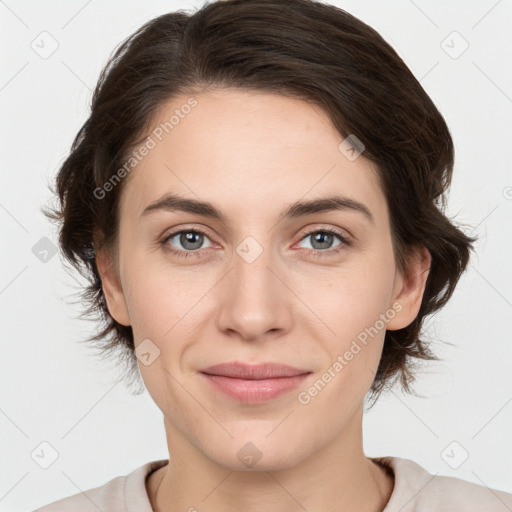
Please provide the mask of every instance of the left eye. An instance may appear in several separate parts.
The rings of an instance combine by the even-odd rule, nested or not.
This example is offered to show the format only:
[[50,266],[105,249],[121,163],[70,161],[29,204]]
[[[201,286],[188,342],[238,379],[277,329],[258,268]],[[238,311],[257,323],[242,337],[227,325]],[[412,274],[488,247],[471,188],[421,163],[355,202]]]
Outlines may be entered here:
[[341,242],[333,247],[337,247],[342,244],[347,242],[346,238],[340,234],[334,231],[330,230],[319,230],[317,231],[311,232],[305,235],[301,240],[312,240],[312,247],[308,247],[316,251],[327,252],[332,249],[333,238],[338,238]]

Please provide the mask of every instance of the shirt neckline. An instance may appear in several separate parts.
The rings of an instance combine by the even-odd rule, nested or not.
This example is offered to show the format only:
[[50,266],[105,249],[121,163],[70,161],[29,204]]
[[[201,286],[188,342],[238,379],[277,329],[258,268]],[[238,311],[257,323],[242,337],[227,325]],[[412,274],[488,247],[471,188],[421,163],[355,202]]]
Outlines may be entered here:
[[[135,470],[126,477],[125,482],[124,496],[126,512],[154,512],[151,506],[146,485],[147,480],[152,473],[165,466],[169,463],[169,459],[162,459],[146,463]],[[396,501],[399,490],[401,480],[397,477],[396,464],[398,457],[386,456],[388,457],[367,457],[373,462],[385,470],[387,474],[393,478],[394,484],[390,497],[382,512],[392,512],[391,508]]]

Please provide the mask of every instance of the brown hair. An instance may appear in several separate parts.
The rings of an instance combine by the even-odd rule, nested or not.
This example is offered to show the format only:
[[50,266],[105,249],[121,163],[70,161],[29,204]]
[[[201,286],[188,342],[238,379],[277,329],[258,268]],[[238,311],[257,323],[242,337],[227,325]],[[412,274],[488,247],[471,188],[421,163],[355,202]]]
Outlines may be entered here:
[[467,265],[475,238],[465,235],[443,213],[446,205],[445,194],[450,185],[454,161],[454,148],[449,130],[441,114],[403,61],[375,30],[342,9],[312,0],[219,0],[208,3],[192,14],[182,11],[168,13],[149,21],[118,47],[101,73],[92,98],[91,113],[77,135],[56,179],[59,208],[45,212],[60,225],[59,242],[64,255],[91,283],[82,294],[88,307],[83,315],[98,317],[104,323],[97,335],[88,339],[105,354],[115,356],[117,362],[128,366],[125,377],[139,379],[132,329],[116,322],[108,312],[95,260],[94,233],[98,232],[105,247],[111,247],[117,236],[119,200],[123,185],[122,181],[99,200],[97,192],[122,166],[130,152],[144,137],[158,108],[178,94],[191,94],[219,87],[272,92],[316,104],[326,112],[341,135],[355,134],[365,147],[364,156],[375,163],[389,207],[394,252],[398,270],[405,271],[409,249],[422,244],[431,253],[432,261],[419,314],[408,327],[394,331],[387,331],[379,367],[370,391],[375,399],[400,376],[402,385],[409,393],[415,359],[437,360],[420,337],[422,321],[447,303]]

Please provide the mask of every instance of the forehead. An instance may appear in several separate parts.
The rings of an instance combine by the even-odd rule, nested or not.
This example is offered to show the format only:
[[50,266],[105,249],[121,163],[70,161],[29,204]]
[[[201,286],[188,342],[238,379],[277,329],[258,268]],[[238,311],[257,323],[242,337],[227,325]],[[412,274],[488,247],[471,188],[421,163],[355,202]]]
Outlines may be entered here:
[[291,204],[301,198],[310,199],[340,194],[367,204],[377,218],[386,215],[386,203],[373,165],[363,154],[354,160],[349,160],[339,146],[343,139],[323,110],[309,103],[275,94],[235,90],[218,90],[214,92],[177,96],[162,106],[154,118],[146,145],[151,147],[136,165],[125,185],[121,200],[122,215],[138,217],[147,205],[167,193],[174,193],[219,205],[226,214],[239,216],[264,209],[270,215],[282,211],[283,204]]

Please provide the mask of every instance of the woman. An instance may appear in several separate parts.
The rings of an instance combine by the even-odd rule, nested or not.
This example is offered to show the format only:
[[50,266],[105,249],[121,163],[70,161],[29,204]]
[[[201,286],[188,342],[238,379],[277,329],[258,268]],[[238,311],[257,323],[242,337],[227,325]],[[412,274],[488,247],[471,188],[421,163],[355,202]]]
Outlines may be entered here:
[[163,414],[170,459],[150,462],[100,487],[41,507],[42,512],[65,510],[139,511],[218,510],[426,511],[457,510],[499,511],[512,507],[512,495],[450,477],[435,477],[411,460],[396,457],[366,458],[362,442],[363,403],[368,394],[374,400],[398,378],[407,391],[414,377],[411,367],[414,359],[435,359],[420,337],[423,320],[446,304],[467,264],[474,239],[461,232],[443,213],[444,195],[450,183],[454,157],[452,138],[442,116],[399,56],[374,30],[339,8],[307,0],[219,0],[190,15],[176,11],[150,21],[120,46],[102,74],[93,97],[92,109],[56,179],[60,206],[53,216],[62,223],[60,243],[65,256],[92,279],[84,298],[108,323],[96,338],[106,352],[121,353],[132,363],[130,377],[139,375]]

